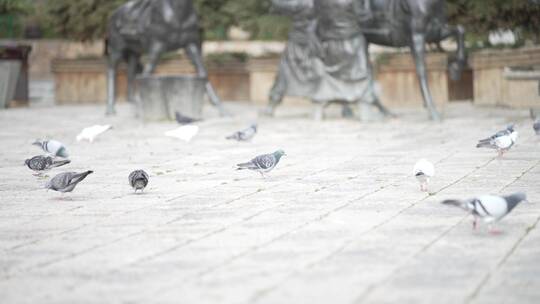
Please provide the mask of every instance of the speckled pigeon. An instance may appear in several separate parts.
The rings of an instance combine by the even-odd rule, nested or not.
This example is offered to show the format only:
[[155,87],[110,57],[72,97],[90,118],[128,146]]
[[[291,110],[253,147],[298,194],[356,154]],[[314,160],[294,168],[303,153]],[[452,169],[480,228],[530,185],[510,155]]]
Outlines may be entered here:
[[274,169],[280,160],[282,156],[286,155],[283,150],[278,150],[270,154],[265,154],[257,156],[250,161],[249,162],[237,164],[237,170],[244,170],[246,169],[255,171],[260,173],[264,177],[264,173],[267,173]]
[[226,139],[232,140],[243,141],[248,141],[250,140],[256,135],[257,131],[257,124],[252,124],[251,126],[243,130],[239,131],[236,132],[231,135],[226,137]]
[[143,191],[147,185],[149,181],[149,175],[143,170],[136,170],[132,172],[131,172],[128,178],[129,182],[131,186],[135,191],[135,193],[139,190]]
[[52,168],[62,166],[70,163],[72,161],[68,160],[55,160],[51,157],[49,156],[43,156],[39,155],[25,160],[25,165],[26,165],[32,170],[38,172],[49,170]]
[[80,173],[73,172],[69,172],[61,173],[52,178],[45,186],[46,189],[48,189],[65,193],[66,192],[72,192],[76,185],[86,178],[90,174],[94,171],[87,171]]

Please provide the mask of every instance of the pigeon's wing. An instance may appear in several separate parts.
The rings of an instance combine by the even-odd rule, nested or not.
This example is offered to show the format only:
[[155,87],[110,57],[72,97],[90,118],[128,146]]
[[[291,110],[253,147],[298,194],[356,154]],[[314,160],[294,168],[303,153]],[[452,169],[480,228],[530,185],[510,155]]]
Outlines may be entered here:
[[57,175],[53,177],[49,184],[51,189],[56,190],[61,190],[67,187],[72,179],[72,176],[76,174],[75,172],[66,172]]
[[134,183],[136,178],[137,172],[138,171],[134,171],[130,173],[128,177],[129,182],[132,187],[134,187]]
[[495,139],[491,138],[487,138],[479,141],[476,147],[478,148],[482,147],[485,148],[489,148],[496,149],[497,147],[496,142],[495,144]]
[[236,132],[226,137],[226,139],[233,140],[240,140],[241,138],[241,132]]
[[44,170],[48,167],[47,157],[39,156],[35,156],[30,159],[29,166],[32,170],[38,170],[36,171]]
[[249,140],[253,138],[256,133],[256,127],[254,126],[252,126],[248,128],[239,132],[241,136],[239,137],[243,140]]
[[513,144],[514,142],[509,134],[508,135],[502,136],[499,137],[494,140],[496,146],[501,149],[506,149],[510,148]]
[[505,130],[501,130],[496,133],[490,137],[493,139],[504,136],[508,135],[512,132],[510,130],[506,129]]
[[70,175],[69,184],[70,185],[75,185],[82,181],[83,180],[90,174],[93,172],[91,171],[85,171],[87,172],[79,173],[73,173]]
[[147,183],[149,179],[149,176],[145,171],[141,170],[140,169],[141,173],[142,179],[143,177],[146,181]]
[[474,200],[474,210],[482,217],[492,217],[497,219],[501,218],[508,213],[507,203],[505,199],[499,196],[488,195],[478,197],[478,199]]
[[72,161],[68,160],[61,160],[53,161],[51,157],[50,161],[51,161],[49,165],[51,168],[55,167],[59,167],[70,163]]
[[271,154],[263,154],[265,155],[260,155],[254,158],[251,162],[261,169],[269,169],[275,166],[276,161],[275,157]]

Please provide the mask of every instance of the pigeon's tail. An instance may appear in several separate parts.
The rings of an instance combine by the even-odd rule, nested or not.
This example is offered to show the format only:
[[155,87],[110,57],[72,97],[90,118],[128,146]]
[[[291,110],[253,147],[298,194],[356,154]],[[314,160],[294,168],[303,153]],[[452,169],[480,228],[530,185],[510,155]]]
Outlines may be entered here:
[[463,208],[464,204],[463,202],[458,200],[451,199],[449,200],[445,200],[441,202],[442,204],[454,206],[461,208]]
[[254,165],[250,162],[246,162],[248,163],[241,163],[236,165],[236,170],[242,170],[249,169]]
[[488,148],[492,148],[493,146],[493,145],[490,138],[488,138],[486,139],[480,140],[476,146],[478,148],[483,148],[481,147]]
[[54,161],[51,166],[52,167],[58,167],[69,164],[72,161],[68,160],[61,160],[57,161]]
[[93,173],[94,172],[90,170],[88,171],[74,175],[71,181],[71,183],[77,183],[85,179],[88,175]]
[[237,133],[235,133],[226,137],[227,140],[239,140],[240,138],[239,134]]

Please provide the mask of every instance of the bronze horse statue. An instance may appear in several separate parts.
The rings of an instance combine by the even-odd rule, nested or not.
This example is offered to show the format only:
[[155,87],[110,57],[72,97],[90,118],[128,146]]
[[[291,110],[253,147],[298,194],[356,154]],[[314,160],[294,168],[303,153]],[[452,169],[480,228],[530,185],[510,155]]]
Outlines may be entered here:
[[[195,67],[198,76],[207,80],[206,91],[212,104],[218,108],[223,115],[224,111],[220,100],[212,86],[208,81],[208,74],[203,63],[201,53],[201,30],[197,13],[194,8],[192,0],[132,0],[118,8],[109,19],[108,32],[108,71],[107,75],[108,89],[107,114],[114,114],[116,86],[115,81],[117,68],[120,61],[125,61],[128,65],[128,100],[133,102],[134,92],[134,81],[137,73],[141,72],[145,76],[152,74],[162,54],[182,48]],[[143,68],[141,62],[141,57],[144,53],[148,55],[148,61]]]
[[450,75],[453,80],[458,80],[463,69],[466,64],[466,57],[464,41],[464,28],[460,26],[451,26],[447,24],[446,11],[446,4],[444,0],[364,0],[360,4],[364,13],[358,18],[368,43],[391,47],[410,47],[415,62],[417,75],[424,102],[433,120],[440,120],[440,116],[433,102],[428,84],[425,60],[425,53],[426,43],[437,43],[453,36],[457,42],[457,53],[449,65]]

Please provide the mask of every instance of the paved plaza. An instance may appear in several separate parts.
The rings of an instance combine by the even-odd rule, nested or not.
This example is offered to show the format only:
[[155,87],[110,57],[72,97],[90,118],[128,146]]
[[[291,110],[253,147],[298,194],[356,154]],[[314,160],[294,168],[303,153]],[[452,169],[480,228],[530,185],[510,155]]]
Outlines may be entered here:
[[[162,135],[178,126],[172,122],[142,124],[133,118],[130,106],[120,105],[117,117],[104,117],[105,106],[54,107],[0,110],[0,303],[14,303],[352,303],[540,303],[540,139],[534,135],[527,110],[476,108],[467,102],[447,105],[442,123],[430,122],[422,109],[401,109],[397,119],[367,123],[338,118],[339,108],[331,108],[327,121],[312,121],[310,107],[280,107],[276,118],[257,118],[255,107],[229,102],[232,118],[217,118],[212,108],[205,108],[211,118],[199,123],[200,132],[190,144]],[[47,178],[35,177],[23,162],[41,151],[30,144],[37,138],[53,138],[66,143],[72,164],[47,172],[49,178],[60,172],[94,170],[73,192],[63,195],[43,188]],[[518,205],[497,227],[504,232],[499,235],[488,234],[484,225],[481,231],[472,232],[472,219],[460,210],[439,204],[445,198],[467,198],[480,194],[504,194],[524,190],[531,202]],[[515,147],[500,160],[494,151],[474,148],[477,141],[512,123],[516,122],[520,136]],[[235,164],[280,149],[288,153],[265,180],[256,172],[234,171]],[[427,193],[421,192],[411,171],[416,161],[424,157],[435,163],[436,173]],[[115,127],[92,143],[76,142],[75,137],[85,127],[108,122]],[[250,144],[226,141],[223,137],[258,120],[259,133]],[[144,194],[135,195],[128,184],[128,174],[135,169],[145,169],[150,175],[150,183]]]

